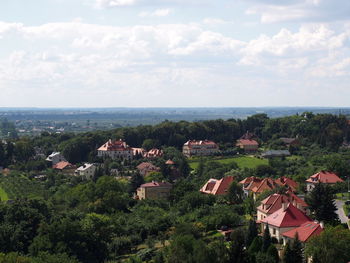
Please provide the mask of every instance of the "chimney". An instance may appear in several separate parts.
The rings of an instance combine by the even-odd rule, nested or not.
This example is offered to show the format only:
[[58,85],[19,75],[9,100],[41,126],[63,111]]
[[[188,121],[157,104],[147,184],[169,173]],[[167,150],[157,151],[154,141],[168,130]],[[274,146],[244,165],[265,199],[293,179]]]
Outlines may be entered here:
[[289,203],[285,202],[284,203],[283,201],[282,206],[284,212],[287,208]]
[[319,223],[322,229],[324,229],[324,222],[322,221]]

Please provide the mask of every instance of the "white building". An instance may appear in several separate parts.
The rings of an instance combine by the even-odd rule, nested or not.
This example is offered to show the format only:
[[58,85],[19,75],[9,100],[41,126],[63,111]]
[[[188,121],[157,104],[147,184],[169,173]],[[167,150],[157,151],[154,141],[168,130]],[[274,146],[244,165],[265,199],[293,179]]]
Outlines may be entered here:
[[217,144],[215,142],[207,140],[202,140],[198,141],[194,140],[188,140],[183,146],[183,154],[188,157],[195,156],[206,156],[214,154],[219,152],[219,148]]
[[85,164],[81,166],[75,170],[75,174],[80,176],[84,177],[89,180],[93,178],[94,175],[97,168],[94,164],[86,163]]
[[65,162],[66,160],[64,156],[59,152],[53,152],[53,153],[49,155],[46,159],[46,161],[52,162],[52,166],[53,166],[60,162]]
[[133,149],[122,140],[121,139],[117,141],[112,141],[111,139],[108,141],[98,149],[98,156],[101,157],[109,157],[112,159],[117,159],[119,158],[131,160],[133,157]]

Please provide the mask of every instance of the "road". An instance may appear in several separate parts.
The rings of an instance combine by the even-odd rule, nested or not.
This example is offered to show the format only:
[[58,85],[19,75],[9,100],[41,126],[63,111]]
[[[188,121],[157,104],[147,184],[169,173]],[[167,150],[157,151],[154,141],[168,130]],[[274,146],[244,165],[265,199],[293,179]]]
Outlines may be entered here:
[[344,203],[344,201],[340,200],[335,200],[335,203],[337,207],[337,211],[336,212],[338,215],[341,222],[342,223],[347,223],[349,220],[345,214],[343,209]]

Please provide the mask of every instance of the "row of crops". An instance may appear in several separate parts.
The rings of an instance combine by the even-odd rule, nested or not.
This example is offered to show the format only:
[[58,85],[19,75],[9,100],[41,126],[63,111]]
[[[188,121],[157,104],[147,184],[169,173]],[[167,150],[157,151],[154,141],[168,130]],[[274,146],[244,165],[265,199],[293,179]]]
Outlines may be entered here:
[[5,176],[1,175],[0,178],[0,186],[7,194],[9,199],[24,198],[44,197],[44,189],[41,182],[35,181],[30,179],[23,175],[15,175]]

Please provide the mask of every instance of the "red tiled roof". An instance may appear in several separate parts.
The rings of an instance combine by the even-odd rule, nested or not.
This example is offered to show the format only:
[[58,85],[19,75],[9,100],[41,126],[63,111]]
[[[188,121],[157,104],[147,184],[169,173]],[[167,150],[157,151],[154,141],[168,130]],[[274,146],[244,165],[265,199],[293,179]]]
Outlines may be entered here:
[[209,179],[207,183],[200,189],[201,192],[209,194],[218,195],[222,195],[227,194],[228,189],[231,184],[234,180],[234,177],[232,176],[226,176],[228,177],[223,177],[223,178],[219,180],[215,179]]
[[313,183],[326,183],[333,184],[339,182],[345,182],[340,178],[335,174],[335,173],[327,171],[322,171],[313,175],[308,179],[307,178],[306,182]]
[[295,237],[296,233],[298,233],[298,239],[302,242],[306,242],[313,236],[319,235],[319,234],[323,232],[324,229],[322,228],[320,224],[312,221],[307,221],[300,226],[291,230],[284,232],[282,235],[286,237],[293,238]]
[[155,187],[166,187],[164,186],[170,187],[173,185],[167,182],[158,182],[152,181],[154,182],[146,183],[141,185],[140,188]]
[[208,140],[191,140],[187,141],[184,145],[189,146],[193,146],[208,145],[217,146],[217,145],[214,141]]
[[127,145],[124,141],[120,139],[121,140],[114,141],[110,140],[108,141],[97,150],[99,151],[132,151],[132,148]]
[[298,186],[298,183],[289,178],[288,178],[284,176],[281,177],[275,180],[275,183],[281,186],[286,186],[290,187],[293,191],[297,191],[296,190]]
[[273,179],[269,178],[264,178],[260,184],[259,185],[252,188],[252,192],[257,193],[261,193],[265,191],[273,190],[277,186],[274,181]]
[[239,139],[237,142],[237,144],[244,145],[251,145],[258,146],[258,142],[254,140],[246,139]]
[[159,157],[163,156],[163,151],[159,149],[154,148],[144,154],[144,157],[149,158]]
[[71,163],[64,161],[62,161],[53,166],[54,170],[55,169],[61,170],[69,168],[73,168],[73,165]]
[[283,227],[297,227],[308,221],[312,221],[311,220],[307,215],[290,203],[288,205],[286,209],[283,207],[265,218],[260,221],[262,223],[275,226],[280,228]]
[[252,176],[253,177],[248,177],[238,183],[243,184],[243,188],[246,190],[251,190],[255,187],[258,187],[261,183],[263,180],[264,179],[260,178]]
[[284,194],[278,194],[276,193],[271,195],[262,201],[261,200],[261,204],[257,209],[267,214],[271,214],[282,208],[284,202],[285,203],[292,203],[295,207],[305,208],[309,206],[301,199],[292,192],[288,191]]

